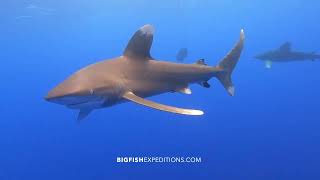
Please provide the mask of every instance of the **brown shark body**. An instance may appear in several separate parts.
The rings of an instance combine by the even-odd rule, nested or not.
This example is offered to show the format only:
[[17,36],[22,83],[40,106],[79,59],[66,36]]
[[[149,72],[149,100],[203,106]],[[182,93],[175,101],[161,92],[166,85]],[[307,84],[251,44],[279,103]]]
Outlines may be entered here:
[[205,87],[209,87],[208,81],[213,77],[217,77],[229,93],[230,95],[234,95],[234,90],[231,78],[231,74],[235,66],[238,61],[243,47],[244,37],[243,31],[241,31],[240,40],[226,57],[216,66],[207,66],[203,60],[199,60],[194,64],[181,64],[155,60],[150,54],[150,50],[153,39],[153,27],[150,25],[145,25],[136,32],[129,42],[122,56],[109,60],[102,61],[84,68],[75,73],[48,93],[45,99],[51,102],[61,104],[73,109],[79,109],[80,111],[78,118],[80,120],[87,116],[92,110],[107,107],[124,102],[130,101],[153,108],[164,111],[188,115],[201,115],[204,113],[199,110],[185,109],[164,105],[144,99],[144,98],[168,92],[179,92],[187,94],[192,94],[188,86],[194,83],[198,83]]

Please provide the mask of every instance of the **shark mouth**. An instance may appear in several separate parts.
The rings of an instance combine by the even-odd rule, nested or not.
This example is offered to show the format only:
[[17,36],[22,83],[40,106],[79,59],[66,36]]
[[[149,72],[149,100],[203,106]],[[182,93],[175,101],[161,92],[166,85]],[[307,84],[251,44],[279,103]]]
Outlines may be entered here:
[[106,98],[95,96],[63,96],[65,97],[61,97],[50,99],[51,102],[59,104],[64,105],[69,108],[74,109],[93,108],[101,107],[106,100]]
[[72,109],[94,109],[99,108],[103,105],[105,101],[104,99],[99,99],[101,100],[94,100],[82,102],[65,105],[69,108]]
[[88,103],[90,101],[83,101],[85,102],[80,102],[76,103],[66,104],[66,106],[78,106],[79,105]]

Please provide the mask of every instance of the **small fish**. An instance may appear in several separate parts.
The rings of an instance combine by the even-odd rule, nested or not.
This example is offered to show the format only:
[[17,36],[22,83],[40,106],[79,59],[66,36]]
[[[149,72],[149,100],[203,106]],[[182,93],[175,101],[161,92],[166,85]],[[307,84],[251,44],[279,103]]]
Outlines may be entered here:
[[36,9],[42,11],[50,12],[55,11],[55,9],[49,8],[45,8],[31,4],[27,6],[26,5],[26,9]]
[[33,17],[28,15],[22,15],[24,16],[18,16],[14,18],[17,20],[24,19],[28,19]]

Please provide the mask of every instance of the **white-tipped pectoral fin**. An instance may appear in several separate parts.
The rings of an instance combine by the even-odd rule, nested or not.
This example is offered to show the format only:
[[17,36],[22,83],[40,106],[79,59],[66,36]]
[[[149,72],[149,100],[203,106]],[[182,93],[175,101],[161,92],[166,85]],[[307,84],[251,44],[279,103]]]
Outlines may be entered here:
[[265,61],[265,67],[269,69],[272,68],[272,61]]
[[148,100],[147,100],[135,95],[135,94],[131,92],[128,92],[124,94],[123,97],[124,98],[128,100],[136,103],[142,105],[159,110],[174,113],[188,115],[203,115],[204,113],[204,112],[200,110],[186,109],[179,108],[165,105],[161,104]]

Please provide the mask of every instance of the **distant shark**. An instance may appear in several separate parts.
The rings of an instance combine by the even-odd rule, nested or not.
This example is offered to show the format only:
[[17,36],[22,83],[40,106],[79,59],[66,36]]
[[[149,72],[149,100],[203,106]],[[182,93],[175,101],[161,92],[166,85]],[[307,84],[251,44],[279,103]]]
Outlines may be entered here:
[[189,88],[189,84],[197,83],[207,88],[210,86],[207,81],[214,77],[220,80],[224,87],[230,95],[234,96],[234,88],[231,79],[231,74],[240,57],[244,42],[244,33],[242,29],[239,41],[227,56],[216,66],[212,67],[205,64],[204,60],[199,60],[194,64],[182,64],[160,61],[155,60],[150,54],[150,50],[153,40],[154,28],[150,25],[145,25],[138,30],[133,36],[129,42],[122,56],[109,60],[102,61],[88,66],[76,72],[48,93],[45,99],[50,102],[64,105],[69,108],[79,110],[78,120],[85,118],[90,112],[96,109],[108,107],[121,103],[129,101],[152,108],[173,113],[188,115],[201,115],[205,114],[201,110],[185,109],[160,104],[144,98],[168,92],[180,92],[186,94],[192,94]]
[[313,61],[317,59],[320,59],[320,55],[316,54],[315,52],[309,53],[300,52],[294,51],[291,50],[291,44],[290,42],[286,42],[278,48],[279,49],[269,51],[256,56],[255,57],[255,58],[266,62],[265,63],[266,68],[271,68],[273,62],[283,62],[298,61],[302,61],[309,60]]
[[185,58],[187,58],[188,54],[188,49],[186,48],[181,48],[178,52],[176,56],[176,60],[179,62],[184,62]]

